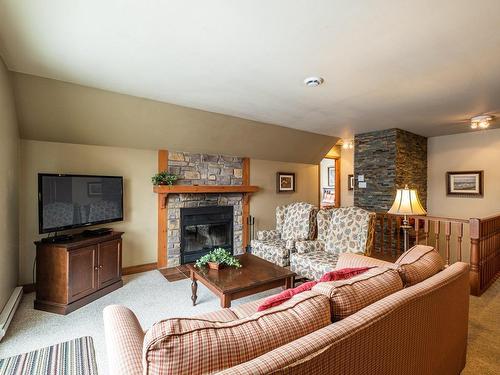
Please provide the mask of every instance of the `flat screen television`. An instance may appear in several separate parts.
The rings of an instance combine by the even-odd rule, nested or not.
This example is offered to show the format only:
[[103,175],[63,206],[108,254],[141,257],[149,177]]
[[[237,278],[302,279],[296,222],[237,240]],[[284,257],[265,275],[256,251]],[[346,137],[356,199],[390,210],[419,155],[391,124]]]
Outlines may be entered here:
[[119,221],[123,221],[123,177],[113,176],[80,175],[58,174],[51,174],[39,173],[38,179],[39,234],[48,233],[69,229],[94,225]]

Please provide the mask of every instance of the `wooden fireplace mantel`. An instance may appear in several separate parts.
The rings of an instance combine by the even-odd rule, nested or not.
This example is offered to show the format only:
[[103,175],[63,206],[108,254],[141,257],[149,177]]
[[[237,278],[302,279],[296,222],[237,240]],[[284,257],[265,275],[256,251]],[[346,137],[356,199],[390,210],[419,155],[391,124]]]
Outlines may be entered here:
[[253,193],[259,190],[259,186],[247,185],[170,185],[158,185],[153,188],[153,192],[160,194],[178,194],[213,193]]
[[[168,204],[168,194],[202,194],[241,193],[243,196],[242,209],[242,216],[243,236],[242,241],[244,250],[249,241],[247,217],[249,217],[250,205],[250,196],[254,193],[259,191],[259,187],[250,185],[250,158],[243,158],[242,175],[243,185],[158,185],[153,187],[153,191],[158,195],[158,254],[157,267],[162,268],[167,267],[167,256]],[[158,172],[167,170],[168,166],[168,150],[158,150]]]

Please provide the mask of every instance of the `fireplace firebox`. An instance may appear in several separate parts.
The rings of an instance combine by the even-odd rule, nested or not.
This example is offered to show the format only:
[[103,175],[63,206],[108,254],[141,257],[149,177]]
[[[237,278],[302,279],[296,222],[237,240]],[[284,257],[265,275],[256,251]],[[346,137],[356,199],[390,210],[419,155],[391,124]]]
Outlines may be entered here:
[[216,248],[221,247],[233,254],[233,206],[207,206],[209,207],[181,208],[181,241],[180,246],[181,264],[194,262],[202,256]]

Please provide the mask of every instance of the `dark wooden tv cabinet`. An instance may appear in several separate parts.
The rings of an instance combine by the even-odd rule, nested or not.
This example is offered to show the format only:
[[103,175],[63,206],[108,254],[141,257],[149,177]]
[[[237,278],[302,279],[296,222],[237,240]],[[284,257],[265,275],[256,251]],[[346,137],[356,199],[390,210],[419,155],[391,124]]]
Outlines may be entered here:
[[42,310],[65,315],[123,286],[121,271],[122,261],[122,238],[123,232],[113,232],[108,234],[91,237],[80,235],[76,235],[70,240],[58,243],[44,243],[39,241],[35,242],[36,248],[36,298],[34,302],[34,309]]

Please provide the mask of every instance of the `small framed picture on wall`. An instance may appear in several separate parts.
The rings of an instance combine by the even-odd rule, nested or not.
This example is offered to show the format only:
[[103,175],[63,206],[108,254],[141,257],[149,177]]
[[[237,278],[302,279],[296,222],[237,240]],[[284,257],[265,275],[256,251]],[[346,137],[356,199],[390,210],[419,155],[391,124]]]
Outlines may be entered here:
[[483,196],[483,171],[464,171],[462,172],[447,172],[446,177],[447,195],[466,196]]
[[348,186],[348,190],[353,190],[354,188],[354,176],[353,174],[349,174],[348,177],[348,183],[347,181]]
[[277,172],[277,179],[276,183],[277,193],[294,192],[295,192],[296,181],[295,177],[295,173],[281,172]]
[[335,167],[328,167],[328,186],[330,187],[334,187],[335,185]]

